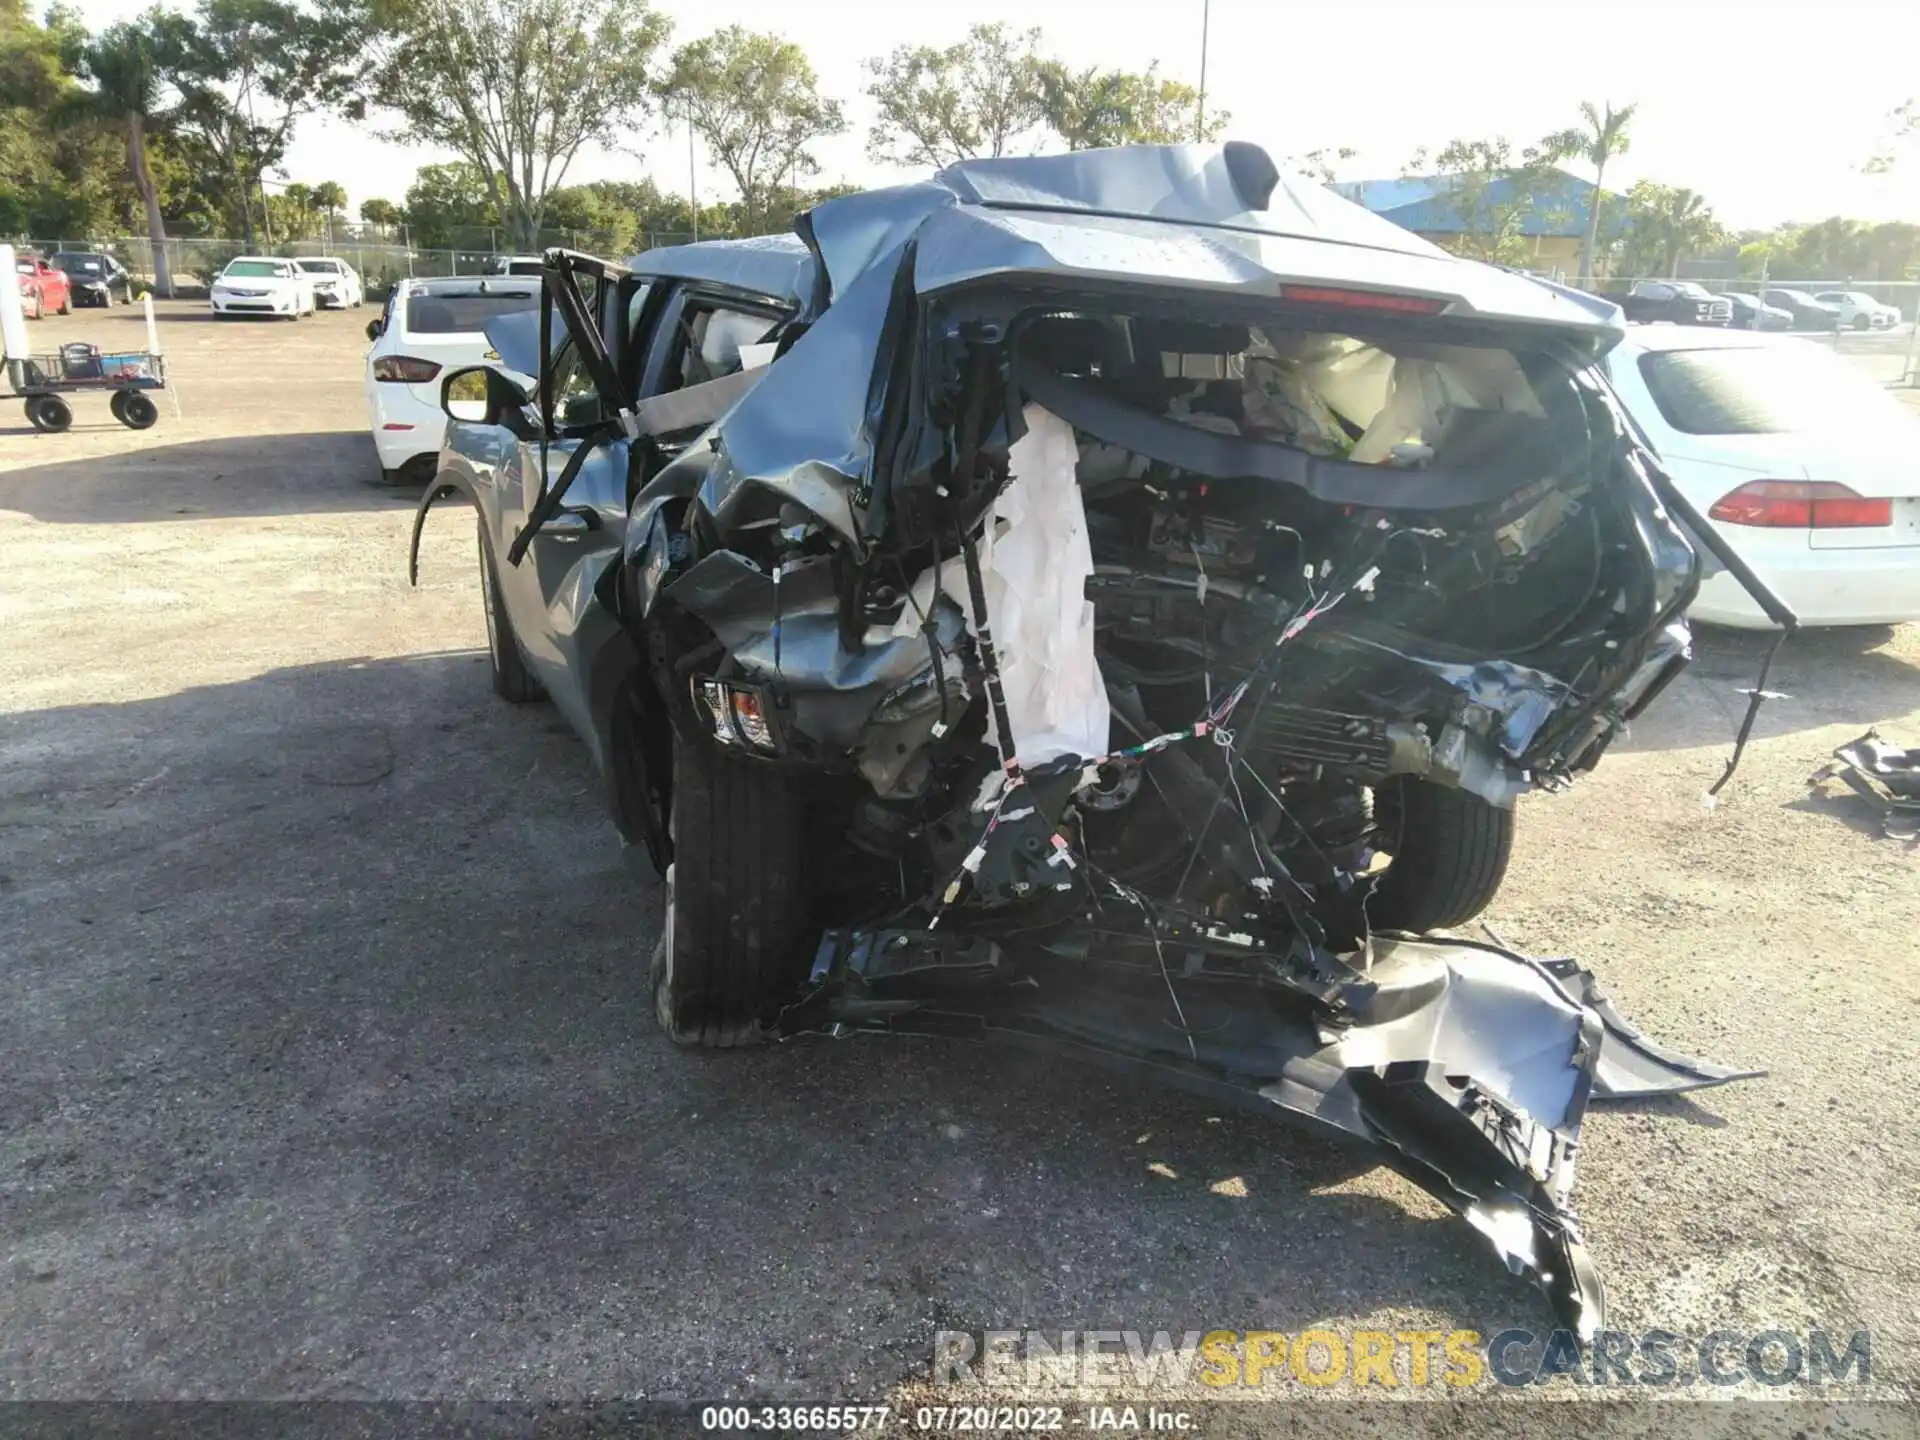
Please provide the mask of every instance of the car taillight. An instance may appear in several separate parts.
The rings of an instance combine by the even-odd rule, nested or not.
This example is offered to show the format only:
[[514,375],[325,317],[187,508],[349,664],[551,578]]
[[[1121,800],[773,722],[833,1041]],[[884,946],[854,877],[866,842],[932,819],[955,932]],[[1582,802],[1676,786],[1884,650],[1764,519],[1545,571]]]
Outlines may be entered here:
[[1768,528],[1826,529],[1886,527],[1892,523],[1892,501],[1862,497],[1846,486],[1835,482],[1753,481],[1726,494],[1709,509],[1709,518],[1725,523]]
[[397,355],[379,356],[373,361],[373,376],[378,381],[412,383],[420,383],[432,380],[439,374],[442,367],[437,363],[417,358]]
[[1422,296],[1340,288],[1282,285],[1281,298],[1290,302],[1340,308],[1372,310],[1407,314],[1436,315],[1446,308],[1448,301]]

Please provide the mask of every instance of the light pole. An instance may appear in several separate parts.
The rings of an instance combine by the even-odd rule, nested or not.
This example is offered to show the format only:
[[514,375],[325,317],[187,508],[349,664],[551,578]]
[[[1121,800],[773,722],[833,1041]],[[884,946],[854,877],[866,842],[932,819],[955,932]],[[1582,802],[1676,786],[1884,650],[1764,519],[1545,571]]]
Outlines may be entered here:
[[1203,13],[1199,81],[1196,111],[1195,143],[1201,143],[1204,138],[1207,67],[1210,20],[1210,0],[1202,0]]

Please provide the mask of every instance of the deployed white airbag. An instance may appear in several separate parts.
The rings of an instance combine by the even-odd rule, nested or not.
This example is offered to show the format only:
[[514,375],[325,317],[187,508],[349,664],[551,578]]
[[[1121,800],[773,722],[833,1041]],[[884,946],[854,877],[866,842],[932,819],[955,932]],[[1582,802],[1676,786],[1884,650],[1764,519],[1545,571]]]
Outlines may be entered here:
[[[1110,719],[1105,687],[1094,653],[1094,608],[1084,593],[1094,565],[1076,469],[1080,455],[1072,426],[1046,409],[1030,403],[1023,412],[1027,429],[1008,454],[1011,478],[993,503],[979,546],[985,604],[1012,733],[1010,745],[993,736],[1000,749],[1028,767],[1069,755],[1090,759],[1107,754]],[[964,570],[958,557],[943,565],[939,584],[974,625]],[[935,579],[929,570],[914,585],[914,598],[921,611],[930,603]],[[908,606],[894,633],[911,635],[918,627],[915,606]]]

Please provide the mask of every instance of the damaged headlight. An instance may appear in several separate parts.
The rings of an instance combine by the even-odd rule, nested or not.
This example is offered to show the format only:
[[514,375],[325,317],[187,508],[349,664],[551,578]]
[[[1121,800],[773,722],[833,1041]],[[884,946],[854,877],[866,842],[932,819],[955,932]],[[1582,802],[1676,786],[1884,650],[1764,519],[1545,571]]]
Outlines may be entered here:
[[706,719],[717,742],[769,755],[779,754],[781,747],[769,716],[769,707],[758,689],[712,679],[695,679],[694,690],[695,707]]

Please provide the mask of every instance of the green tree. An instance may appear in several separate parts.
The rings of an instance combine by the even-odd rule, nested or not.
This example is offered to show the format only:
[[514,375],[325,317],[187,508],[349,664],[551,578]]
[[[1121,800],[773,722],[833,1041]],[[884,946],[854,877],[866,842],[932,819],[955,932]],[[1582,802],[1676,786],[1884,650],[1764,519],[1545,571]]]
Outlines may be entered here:
[[1223,133],[1231,117],[1226,111],[1212,111],[1201,123],[1199,91],[1185,83],[1160,77],[1156,65],[1141,73],[1093,68],[1075,72],[1059,61],[1045,61],[1038,66],[1037,79],[1046,121],[1071,151],[1134,144],[1179,144],[1199,138],[1211,140]]
[[359,208],[360,219],[365,223],[386,227],[395,227],[403,223],[403,217],[400,208],[390,201],[380,198],[373,198],[362,202]]
[[53,11],[44,27],[31,19],[23,0],[0,0],[0,234],[84,229],[96,209],[99,192],[110,187],[113,171],[124,171],[124,157],[117,156],[104,165],[99,150],[107,128],[69,117],[50,134],[51,123],[77,90],[62,61],[62,49],[76,50],[85,37],[63,12]]
[[1280,168],[1306,176],[1326,186],[1334,185],[1337,180],[1337,166],[1356,157],[1358,152],[1349,146],[1331,150],[1320,148],[1290,157]]
[[200,0],[192,13],[155,10],[149,16],[164,79],[178,95],[173,120],[202,162],[222,177],[226,203],[252,248],[264,173],[282,161],[296,125],[305,116],[337,106],[354,115],[363,111],[358,97],[366,72],[361,22],[344,0],[326,0],[314,7],[297,6],[288,0]]
[[166,247],[166,229],[148,153],[148,129],[166,123],[162,81],[156,61],[154,35],[140,23],[122,23],[110,27],[95,38],[76,44],[69,57],[85,88],[63,97],[60,114],[64,120],[89,120],[116,127],[122,134],[127,173],[142,204],[152,253],[156,288],[172,294],[172,274]]
[[479,174],[502,221],[518,245],[536,245],[549,199],[584,146],[607,141],[642,118],[653,96],[653,61],[671,26],[646,0],[372,0],[371,29],[378,57],[372,92],[375,102],[401,116],[404,139],[450,149]]
[[936,168],[978,156],[1000,156],[1020,137],[1034,130],[1047,118],[1040,85],[1039,29],[1015,31],[1002,23],[972,25],[961,42],[945,47],[902,45],[885,57],[865,61],[871,78],[865,90],[879,110],[868,136],[868,152],[875,161]]
[[500,220],[484,174],[479,167],[464,160],[420,167],[406,194],[403,215],[413,245],[426,249],[456,248],[461,231],[497,227]]
[[1867,160],[1862,168],[1867,174],[1882,174],[1896,167],[1901,150],[1920,136],[1920,96],[1907,100],[1895,108],[1890,117],[1891,133],[1885,146]]
[[1597,245],[1605,197],[1604,176],[1608,161],[1630,149],[1629,130],[1638,105],[1628,103],[1617,110],[1608,102],[1601,108],[1584,100],[1580,106],[1583,125],[1547,138],[1542,147],[1556,159],[1573,158],[1582,159],[1594,168],[1594,188],[1589,203],[1580,261],[1580,282],[1590,282],[1595,278]]
[[1681,259],[1719,243],[1724,233],[1703,197],[1690,189],[1641,181],[1629,193],[1627,252],[1634,269],[1675,276]]
[[1519,264],[1529,256],[1528,222],[1555,222],[1567,212],[1564,179],[1551,163],[1556,151],[1551,140],[1515,153],[1511,141],[1498,136],[1485,140],[1452,139],[1429,163],[1425,151],[1417,152],[1408,168],[1410,174],[1425,170],[1439,181],[1432,202],[1454,220],[1460,228],[1441,242],[1448,248],[1469,258],[1500,264]]
[[276,223],[273,229],[283,238],[289,241],[310,238],[315,231],[318,212],[312,187],[302,182],[294,182],[285,186],[276,203],[271,207]]
[[312,195],[314,205],[319,209],[325,222],[328,236],[331,241],[332,228],[340,213],[347,207],[348,197],[344,187],[332,180],[314,185]]
[[750,32],[735,24],[678,49],[661,88],[670,109],[682,112],[739,189],[744,234],[762,233],[773,220],[775,192],[798,175],[817,173],[818,165],[808,148],[821,138],[844,131],[846,124],[840,102],[820,94],[815,73],[802,48],[775,35]]

